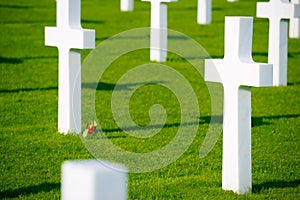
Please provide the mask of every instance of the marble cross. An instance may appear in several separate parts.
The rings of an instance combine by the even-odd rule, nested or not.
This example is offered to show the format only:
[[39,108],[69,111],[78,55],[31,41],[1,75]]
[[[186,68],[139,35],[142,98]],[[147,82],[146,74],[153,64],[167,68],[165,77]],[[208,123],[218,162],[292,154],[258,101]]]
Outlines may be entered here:
[[[289,34],[290,38],[298,38],[299,40],[300,36],[300,18],[298,17],[299,18],[294,18],[290,19],[290,21]],[[291,0],[291,3],[296,4],[300,4],[300,0]]]
[[257,11],[256,15],[260,18],[269,18],[269,31],[268,54],[268,63],[273,64],[273,86],[279,86],[281,85],[286,86],[287,84],[287,65],[288,43],[288,22],[286,19],[300,18],[300,4],[294,4],[289,2],[289,0],[271,0],[268,2],[257,2]]
[[166,61],[167,55],[167,39],[168,41],[167,34],[167,4],[165,3],[172,2],[177,2],[177,0],[142,0],[142,1],[151,3],[151,23],[150,44],[150,60],[153,61],[162,62]]
[[121,11],[125,11],[123,12],[129,11],[133,11],[134,7],[134,0],[120,0],[120,7]]
[[222,83],[224,89],[223,122],[223,150],[222,173],[222,188],[225,190],[230,190],[240,194],[244,194],[251,191],[252,183],[251,160],[251,87],[272,86],[272,64],[255,63],[252,59],[252,41],[253,17],[225,17],[225,50],[223,59],[205,59],[205,80],[208,81]]
[[212,7],[212,1],[210,0],[198,0],[197,13],[197,20],[198,24],[209,24],[211,23]]
[[58,130],[63,133],[69,133],[67,132],[77,133],[81,133],[81,55],[79,49],[90,49],[95,47],[95,31],[93,30],[82,29],[81,24],[81,17],[80,13],[81,9],[80,0],[57,0],[57,27],[45,27],[45,45],[57,47],[59,52],[59,70],[58,113]]

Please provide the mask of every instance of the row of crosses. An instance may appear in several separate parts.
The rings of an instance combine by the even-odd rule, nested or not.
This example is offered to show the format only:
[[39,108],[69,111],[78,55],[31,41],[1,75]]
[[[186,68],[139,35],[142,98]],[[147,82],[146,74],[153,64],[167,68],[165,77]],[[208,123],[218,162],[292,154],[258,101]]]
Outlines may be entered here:
[[[210,24],[212,20],[211,21],[212,15],[212,0],[197,0],[197,23],[200,24]],[[300,19],[298,18],[290,18],[290,25],[289,36],[292,38],[300,38]],[[134,7],[134,0],[120,0],[120,10],[124,12],[133,11]],[[300,0],[291,0],[291,3],[296,4],[300,4]],[[238,2],[238,0],[226,0],[229,2]],[[282,1],[283,3],[288,1]]]
[[[293,23],[299,23],[300,13],[300,4],[291,3],[287,0],[269,0],[271,2],[257,3],[257,17],[269,18],[269,49],[268,64],[256,63],[252,60],[252,43],[253,17],[225,17],[225,50],[223,59],[205,59],[205,80],[222,83],[224,88],[223,145],[222,188],[241,194],[251,191],[252,184],[251,171],[251,87],[257,87],[287,85],[287,39],[288,23],[286,19],[294,20]],[[82,29],[80,21],[80,0],[57,0],[57,27],[45,27],[45,45],[50,46],[56,46],[59,51],[59,79],[58,130],[63,133],[81,133],[81,66],[80,49],[91,49],[95,47],[95,30]],[[161,62],[166,61],[167,51],[167,2],[177,2],[177,0],[141,0],[151,2],[150,60]],[[121,3],[121,10],[128,6],[133,10],[133,2]],[[299,27],[294,34],[299,34]]]

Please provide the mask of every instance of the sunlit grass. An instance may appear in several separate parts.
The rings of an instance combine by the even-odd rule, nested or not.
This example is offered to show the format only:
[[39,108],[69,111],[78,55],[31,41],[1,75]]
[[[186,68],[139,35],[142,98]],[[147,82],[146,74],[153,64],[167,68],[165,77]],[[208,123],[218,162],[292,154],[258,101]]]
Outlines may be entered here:
[[[57,95],[58,89],[57,48],[44,46],[44,26],[55,26],[55,0],[40,1],[0,0],[0,139],[0,170],[1,176],[0,199],[60,199],[61,163],[66,160],[89,159],[93,158],[82,143],[79,137],[74,135],[62,135],[57,132]],[[296,199],[300,198],[300,74],[299,67],[300,59],[300,40],[289,39],[288,87],[252,88],[252,154],[253,192],[245,197],[221,190],[222,136],[210,153],[205,158],[199,159],[199,151],[209,124],[207,120],[211,113],[209,97],[203,80],[187,62],[171,54],[166,64],[179,71],[187,78],[196,92],[202,116],[197,134],[189,149],[175,162],[164,168],[153,172],[129,175],[129,199]],[[97,115],[101,122],[101,126],[113,143],[129,151],[138,152],[149,152],[166,144],[175,136],[179,119],[178,103],[175,97],[164,88],[152,85],[138,90],[132,98],[131,104],[132,116],[136,123],[146,126],[149,122],[148,110],[151,104],[158,103],[164,105],[169,115],[167,125],[162,132],[153,138],[145,139],[134,138],[119,130],[113,119],[110,106],[111,94],[115,84],[122,75],[135,66],[148,62],[149,56],[146,50],[126,55],[112,63],[100,81],[96,99]],[[223,0],[213,2],[213,20],[211,25],[196,25],[196,1],[181,1],[169,4],[169,28],[186,34],[201,44],[212,57],[223,57],[224,31],[224,15],[242,15],[255,16],[255,1],[240,1],[233,4]],[[134,28],[145,27],[150,25],[149,4],[135,0],[135,11],[126,13],[119,12],[119,1],[102,0],[82,0],[82,24],[83,28],[96,29],[97,45],[112,35]],[[253,57],[255,61],[267,62],[268,20],[254,18]],[[82,54],[82,60],[90,51],[85,49]]]

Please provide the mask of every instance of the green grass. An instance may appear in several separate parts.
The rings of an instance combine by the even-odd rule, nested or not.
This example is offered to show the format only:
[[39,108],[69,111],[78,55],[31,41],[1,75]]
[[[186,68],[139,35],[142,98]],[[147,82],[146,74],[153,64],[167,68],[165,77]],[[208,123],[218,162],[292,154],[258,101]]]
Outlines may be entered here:
[[[20,0],[0,0],[0,138],[0,170],[1,176],[0,199],[60,199],[61,163],[66,160],[89,159],[93,158],[77,135],[62,135],[57,132],[57,99],[58,87],[57,48],[44,47],[44,26],[55,26],[56,7],[54,0],[39,1],[35,0],[26,1]],[[204,82],[187,63],[173,54],[165,64],[179,71],[189,80],[197,94],[200,104],[201,114],[199,130],[195,139],[187,151],[178,160],[164,168],[151,173],[129,174],[129,199],[300,199],[300,69],[300,40],[289,39],[288,87],[252,88],[252,165],[253,193],[246,195],[238,195],[221,190],[222,137],[206,158],[199,159],[199,150],[208,127],[206,118],[210,116],[210,103]],[[113,119],[109,105],[113,87],[119,78],[127,71],[139,64],[148,62],[148,51],[142,50],[123,56],[114,62],[105,73],[101,80],[100,88],[97,92],[97,115],[112,142],[132,152],[148,152],[167,144],[174,136],[177,129],[178,115],[178,105],[170,93],[159,87],[141,88],[133,97],[131,102],[132,118],[143,126],[149,122],[148,111],[151,104],[158,102],[165,106],[170,117],[166,123],[175,125],[163,128],[163,132],[151,139],[138,139],[128,136],[119,130]],[[212,57],[223,57],[224,15],[240,15],[255,16],[255,1],[241,0],[236,3],[229,3],[225,0],[213,1],[213,23],[209,25],[196,25],[196,1],[181,1],[169,4],[169,28],[184,33],[199,42]],[[113,35],[132,28],[145,27],[150,25],[149,4],[135,1],[135,11],[127,13],[119,12],[119,1],[101,0],[82,0],[82,27],[96,30],[97,44]],[[268,20],[254,18],[253,57],[255,61],[267,62]],[[91,51],[82,50],[83,59]],[[146,104],[143,98],[149,98]]]

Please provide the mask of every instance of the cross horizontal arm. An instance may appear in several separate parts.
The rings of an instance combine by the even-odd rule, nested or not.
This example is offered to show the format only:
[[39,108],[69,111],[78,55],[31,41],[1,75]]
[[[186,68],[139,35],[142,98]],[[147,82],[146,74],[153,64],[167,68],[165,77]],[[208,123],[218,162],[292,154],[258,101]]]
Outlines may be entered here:
[[257,5],[256,16],[260,18],[279,19],[284,19],[299,18],[300,16],[300,5],[290,3],[288,0],[283,2],[279,1],[280,2],[272,0],[269,2],[258,2]]
[[238,71],[238,74],[244,74],[244,76],[239,76],[239,81],[241,86],[245,86],[262,87],[272,86],[273,84],[273,66],[272,64],[258,63],[253,62],[251,63],[241,63],[241,66]]
[[70,49],[72,48],[77,49],[91,49],[95,47],[95,32],[94,30],[86,29],[65,29],[54,27],[46,27],[45,30],[45,45],[50,46],[64,47]]
[[[260,87],[271,86],[273,82],[272,76],[273,72],[272,64],[257,63],[251,62],[253,63],[235,63],[221,59],[206,59],[205,62],[205,81],[217,82],[221,83],[225,86],[226,85],[236,85],[237,87],[242,86],[247,86]],[[238,67],[232,67],[236,65]]]

